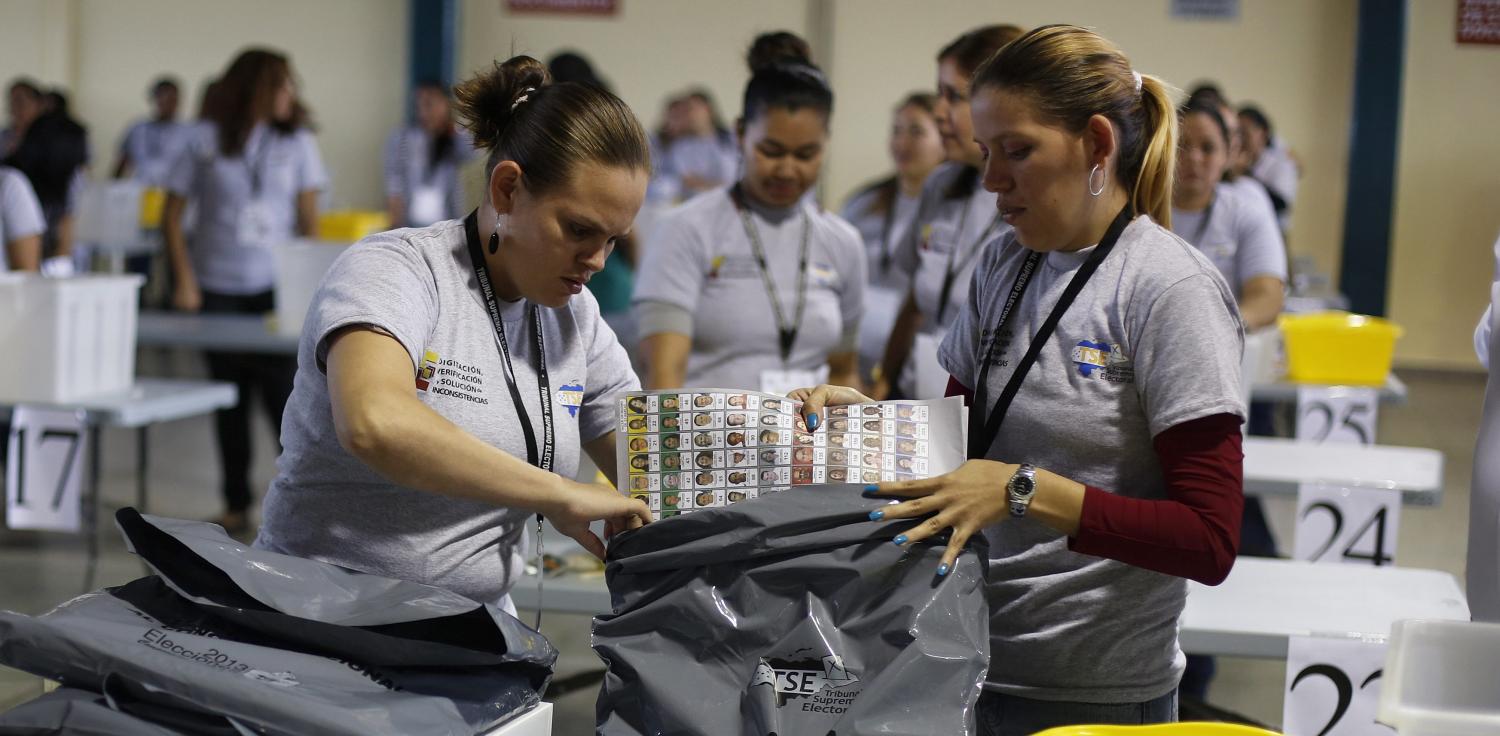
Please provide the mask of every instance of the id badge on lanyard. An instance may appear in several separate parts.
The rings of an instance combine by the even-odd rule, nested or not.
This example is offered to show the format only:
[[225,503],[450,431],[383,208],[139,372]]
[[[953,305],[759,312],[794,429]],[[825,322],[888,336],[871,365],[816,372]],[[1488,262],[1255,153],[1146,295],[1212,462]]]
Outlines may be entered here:
[[828,366],[824,365],[816,369],[768,369],[760,372],[760,392],[784,396],[797,388],[810,388],[826,383],[830,374]]
[[250,196],[240,210],[237,226],[237,241],[241,247],[262,249],[271,247],[275,230],[273,210],[264,190],[268,154],[266,149],[270,144],[267,139],[272,133],[266,132],[260,138],[254,153],[246,149],[244,156],[250,179]]
[[446,207],[447,203],[442,188],[427,184],[419,184],[412,190],[408,213],[411,225],[420,227],[429,225],[446,219],[447,215]]

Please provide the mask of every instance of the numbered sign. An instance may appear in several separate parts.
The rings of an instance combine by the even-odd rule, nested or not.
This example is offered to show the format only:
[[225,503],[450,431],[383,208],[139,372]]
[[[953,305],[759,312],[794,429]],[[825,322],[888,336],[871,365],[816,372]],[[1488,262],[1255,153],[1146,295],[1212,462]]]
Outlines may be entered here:
[[22,406],[15,409],[8,441],[8,461],[6,473],[7,526],[14,529],[33,529],[77,532],[80,527],[82,478],[85,468],[87,434],[82,416],[75,412],[36,409]]
[[1371,445],[1375,443],[1378,408],[1378,392],[1373,388],[1304,386],[1299,388],[1296,427],[1296,441],[1315,444],[1336,443]]
[[1310,636],[1290,638],[1284,694],[1283,729],[1285,733],[1300,736],[1393,736],[1395,730],[1375,722],[1386,653],[1386,643],[1383,638],[1370,639]]
[[1396,490],[1346,487],[1312,483],[1299,486],[1293,559],[1315,562],[1389,566],[1394,565],[1402,494]]

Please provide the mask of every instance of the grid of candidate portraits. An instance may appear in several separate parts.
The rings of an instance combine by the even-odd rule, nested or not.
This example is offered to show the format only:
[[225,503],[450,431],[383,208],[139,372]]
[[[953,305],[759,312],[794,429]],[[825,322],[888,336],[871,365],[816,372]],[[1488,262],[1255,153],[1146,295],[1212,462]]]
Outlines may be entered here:
[[801,484],[882,482],[927,477],[929,461],[929,406],[893,402],[827,408],[819,432],[808,432],[799,402],[765,394],[749,393],[701,392],[697,393],[632,394],[621,400],[623,474],[630,494],[646,502],[659,519],[703,508],[720,507]]

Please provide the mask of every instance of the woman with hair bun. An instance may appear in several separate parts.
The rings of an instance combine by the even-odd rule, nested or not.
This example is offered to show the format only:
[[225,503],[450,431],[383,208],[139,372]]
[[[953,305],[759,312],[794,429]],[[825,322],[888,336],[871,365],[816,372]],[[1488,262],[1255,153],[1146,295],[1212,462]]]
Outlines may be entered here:
[[826,381],[858,382],[856,341],[866,279],[863,249],[858,233],[843,218],[822,210],[805,197],[820,177],[834,97],[824,77],[807,59],[758,41],[749,60],[759,64],[747,86],[737,132],[743,159],[742,176],[733,186],[702,194],[663,216],[653,229],[632,297],[650,388],[707,387],[760,390],[777,394]]
[[[613,407],[620,394],[640,388],[627,358],[584,285],[602,267],[617,239],[627,234],[644,197],[650,166],[646,135],[624,102],[595,86],[575,83],[551,84],[544,65],[523,55],[475,76],[456,89],[458,111],[488,157],[483,204],[464,219],[370,236],[345,252],[327,273],[309,310],[299,350],[297,381],[283,427],[284,451],[266,503],[265,522],[256,546],[449,589],[475,600],[510,607],[508,591],[521,573],[523,524],[537,513],[602,559],[604,544],[587,526],[604,518],[612,531],[649,521],[648,506],[602,485],[573,482],[581,450],[608,472],[614,465]],[[418,380],[423,366],[436,367],[430,380]]]
[[[987,151],[982,181],[1013,233],[986,250],[975,273],[966,305],[940,349],[952,391],[973,403],[967,463],[940,477],[868,486],[868,494],[910,499],[872,512],[872,520],[926,518],[893,540],[905,546],[951,531],[937,575],[945,575],[969,537],[982,532],[989,542],[991,665],[977,709],[980,734],[1024,734],[1076,723],[1128,724],[1173,722],[1184,658],[1176,637],[1190,579],[1212,585],[1224,580],[1234,562],[1243,497],[1239,365],[1243,339],[1233,294],[1209,259],[1169,230],[1177,115],[1164,83],[1135,69],[1118,47],[1089,30],[1072,26],[1046,26],[1014,40],[975,72],[971,91],[974,137]],[[794,393],[810,414],[832,404],[859,403],[865,398],[846,388],[823,387]]]

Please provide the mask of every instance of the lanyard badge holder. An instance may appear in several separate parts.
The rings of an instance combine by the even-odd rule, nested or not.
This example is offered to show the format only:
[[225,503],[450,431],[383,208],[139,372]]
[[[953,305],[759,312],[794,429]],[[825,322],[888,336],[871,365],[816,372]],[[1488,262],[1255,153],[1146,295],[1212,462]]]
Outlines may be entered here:
[[994,407],[986,412],[988,404],[987,387],[991,365],[997,359],[996,350],[1013,309],[1019,304],[1043,255],[1034,251],[1028,252],[1003,306],[989,345],[982,352],[978,379],[975,388],[973,411],[977,411],[982,421],[969,421],[968,455],[969,459],[983,459],[995,440],[1009,408],[1025,377],[1055,330],[1059,321],[1116,243],[1131,219],[1131,208],[1128,203],[1114,219],[1099,244],[1072,278],[1055,305],[1034,336],[1025,354],[1012,373]]
[[272,219],[270,209],[262,194],[266,173],[267,148],[270,144],[268,137],[273,134],[265,129],[258,139],[254,154],[247,149],[243,154],[250,179],[250,199],[240,211],[237,230],[237,240],[242,247],[255,248],[266,248],[271,245],[272,229]]
[[[471,261],[495,334],[500,351],[508,390],[519,419],[526,447],[528,463],[549,472],[553,469],[555,441],[552,400],[545,355],[544,336],[541,314],[535,305],[527,305],[528,320],[533,327],[533,345],[536,356],[539,397],[542,411],[543,437],[539,445],[529,414],[523,403],[513,366],[499,306],[479,242],[476,209],[465,220],[467,244]],[[535,629],[539,630],[541,625],[541,598],[544,572],[542,561],[542,515],[536,514],[538,600]]]

